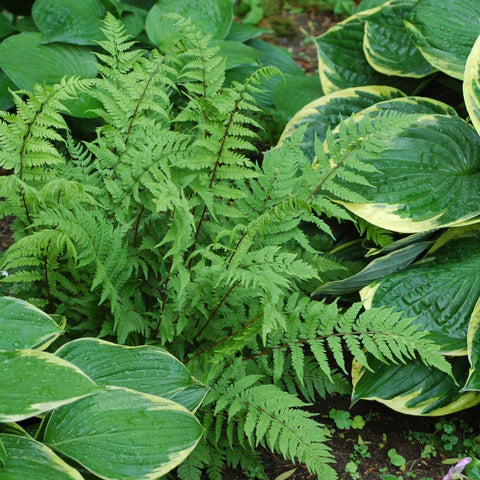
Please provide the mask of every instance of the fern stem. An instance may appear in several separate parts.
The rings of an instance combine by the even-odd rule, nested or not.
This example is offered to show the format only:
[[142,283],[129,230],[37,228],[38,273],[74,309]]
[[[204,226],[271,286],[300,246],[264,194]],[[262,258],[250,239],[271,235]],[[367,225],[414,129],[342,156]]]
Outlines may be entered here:
[[345,154],[337,163],[336,161],[336,166],[330,170],[320,183],[307,198],[307,200],[311,200],[316,193],[320,190],[334,173],[338,170],[351,154],[357,150],[360,146],[360,142],[351,150],[346,153]]
[[143,205],[137,217],[137,219],[134,230],[134,238],[133,243],[135,247],[137,243],[137,238],[141,217],[144,211],[145,211],[145,207]]
[[[239,105],[247,88],[247,83],[243,87],[243,88],[235,102],[224,131],[222,139],[213,170],[210,179],[209,184],[209,188],[211,189],[216,176],[216,173],[219,167],[222,156],[228,136],[230,128],[233,122],[234,117],[238,110]],[[203,209],[197,228],[195,233],[194,240],[191,251],[194,252],[197,244],[198,238],[199,233],[205,219],[206,214],[207,210],[207,205]],[[191,259],[189,263],[189,269],[191,265]]]
[[[231,293],[240,283],[240,281],[237,281],[230,287],[216,307],[210,315],[206,322],[202,327],[198,333],[196,335],[198,338],[201,334],[209,324],[216,315],[221,307],[225,302],[228,297]],[[197,327],[199,322],[197,321],[195,328]]]
[[45,282],[48,307],[49,311],[52,305],[52,301],[51,296],[49,281],[48,266],[48,247],[49,249],[50,242],[48,242],[43,259],[43,265]]
[[162,291],[162,296],[160,312],[160,317],[153,333],[153,338],[157,338],[160,327],[161,322],[163,313],[165,309],[167,296],[167,292],[169,281],[171,276],[171,272],[173,267],[173,257],[171,257],[170,264],[168,270],[166,279],[163,285]]
[[264,312],[262,311],[236,331],[226,337],[225,337],[197,352],[190,358],[183,361],[183,363],[187,363],[208,351],[213,348],[234,337],[256,321],[262,316],[263,316]]
[[[126,137],[124,141],[124,146],[127,147],[130,138],[130,134],[133,127],[133,124],[137,116],[140,106],[153,79],[155,77],[163,63],[163,57],[162,61],[158,63],[158,64],[148,79],[142,92],[139,97],[137,102],[133,113],[130,119],[126,134]],[[116,169],[121,162],[121,154],[112,169],[112,177]]]

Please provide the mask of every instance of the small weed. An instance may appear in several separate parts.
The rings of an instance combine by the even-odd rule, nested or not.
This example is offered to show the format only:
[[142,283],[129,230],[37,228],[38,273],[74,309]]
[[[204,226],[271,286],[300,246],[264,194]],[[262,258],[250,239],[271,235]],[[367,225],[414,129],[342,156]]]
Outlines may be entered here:
[[401,455],[397,452],[395,448],[393,448],[389,450],[387,454],[389,458],[392,465],[403,471],[405,470],[406,466],[406,459]]
[[350,428],[362,430],[365,425],[365,421],[361,415],[357,415],[352,418],[349,412],[344,410],[339,410],[332,408],[329,412],[329,417],[334,421],[337,428],[341,430],[349,430]]

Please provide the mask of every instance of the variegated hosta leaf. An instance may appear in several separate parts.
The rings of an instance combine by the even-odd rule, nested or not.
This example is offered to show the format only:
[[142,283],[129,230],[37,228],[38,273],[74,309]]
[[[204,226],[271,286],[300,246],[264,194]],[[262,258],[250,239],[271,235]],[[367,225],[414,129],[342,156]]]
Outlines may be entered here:
[[386,3],[376,12],[369,16],[366,22],[363,47],[367,60],[374,69],[386,75],[406,76],[419,78],[427,76],[436,70],[431,64],[426,61],[410,37],[404,25],[403,20],[416,4],[416,0],[393,0]]
[[182,462],[195,447],[201,436],[203,429],[193,414],[179,404],[163,398],[117,387],[106,387],[106,390],[82,399],[75,403],[55,410],[50,417],[45,432],[44,443],[76,461],[99,477],[117,480],[152,480],[162,476]]
[[421,329],[430,333],[430,338],[440,345],[443,351],[452,354],[465,354],[467,346],[467,333],[471,316],[480,293],[480,228],[464,227],[463,229],[450,231],[438,240],[427,257],[398,272],[389,275],[364,288],[360,293],[367,308],[383,306],[393,307],[408,318],[416,318],[413,322],[419,324]]
[[319,67],[319,72],[322,88],[326,94],[351,87],[386,84],[391,85],[405,91],[411,92],[418,81],[400,77],[388,77],[378,72],[371,67],[366,58],[363,51],[363,43],[365,22],[369,16],[378,9],[371,9],[352,16],[346,20],[332,27],[324,34],[315,39],[317,48]]
[[100,385],[110,385],[127,388],[169,399],[174,400],[190,410],[195,410],[200,404],[209,388],[201,384],[191,376],[185,366],[172,355],[160,348],[152,346],[144,346],[130,347],[119,345],[93,338],[83,338],[68,343],[63,346],[55,353],[60,357],[74,364]]
[[470,364],[470,370],[468,378],[464,388],[466,390],[473,390],[480,391],[480,298],[476,304],[471,317],[467,334],[467,351]]
[[11,297],[0,297],[0,350],[12,350],[26,348],[45,348],[61,334],[63,330],[51,317],[36,307],[25,301]]
[[29,480],[84,480],[79,472],[65,462],[48,447],[37,441],[28,437],[6,434],[0,434],[0,440],[3,444],[7,454],[5,467],[0,469],[0,478],[3,480],[18,480],[22,479]]
[[440,101],[431,98],[416,96],[408,96],[406,97],[395,98],[381,101],[365,109],[362,113],[365,114],[369,114],[372,118],[375,113],[387,110],[405,114],[434,114],[443,115],[458,116],[457,111],[449,105]]
[[403,364],[386,365],[375,359],[368,359],[373,371],[368,371],[354,361],[352,369],[352,379],[353,385],[352,402],[354,403],[361,399],[378,401],[399,412],[412,415],[440,416],[456,412],[470,407],[480,403],[480,394],[475,392],[461,393],[461,386],[464,382],[468,365],[466,357],[455,357],[451,359],[453,373],[457,382],[447,374],[437,369],[425,365],[417,360],[410,360]]
[[328,128],[334,128],[339,122],[364,109],[378,102],[404,96],[406,95],[399,90],[388,86],[363,86],[349,88],[331,93],[323,96],[303,107],[287,124],[278,143],[278,147],[302,126],[307,125],[304,136],[300,145],[306,156],[313,161],[315,155],[314,150],[315,138],[324,141]]
[[[480,190],[478,186],[480,178],[480,138],[472,128],[458,116],[432,115],[410,115],[412,119],[411,123],[399,133],[387,138],[380,130],[375,152],[369,156],[368,161],[371,169],[363,175],[371,186],[345,182],[344,187],[353,191],[367,200],[361,203],[343,203],[346,208],[374,225],[397,232],[412,233],[430,230],[441,227],[462,225],[467,221],[480,214]],[[348,120],[356,122],[365,117],[362,111]],[[368,160],[359,158],[360,163]],[[353,158],[358,152],[352,152]]]
[[464,77],[463,88],[463,93],[466,107],[473,125],[480,135],[480,35],[476,41],[467,59]]
[[33,350],[19,350],[15,351],[0,351],[1,392],[0,403],[0,422],[16,422],[56,408],[98,391],[100,388],[76,366],[52,354]]
[[405,23],[407,30],[420,51],[430,64],[445,73],[459,79],[463,79],[466,61],[472,47],[477,37],[480,33],[480,2],[476,0],[419,0],[417,4],[406,18]]

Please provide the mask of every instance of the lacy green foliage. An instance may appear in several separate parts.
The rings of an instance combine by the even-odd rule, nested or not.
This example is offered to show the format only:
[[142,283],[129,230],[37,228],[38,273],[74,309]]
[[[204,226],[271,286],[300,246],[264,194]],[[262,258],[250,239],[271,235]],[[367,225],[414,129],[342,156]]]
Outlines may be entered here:
[[[0,128],[1,166],[15,169],[12,175],[0,178],[0,192],[6,199],[2,213],[16,215],[16,243],[3,255],[1,267],[10,273],[4,281],[16,292],[52,312],[67,314],[74,331],[106,337],[116,336],[119,343],[138,344],[143,342],[163,345],[187,364],[193,375],[213,388],[198,413],[207,429],[204,441],[179,471],[180,478],[195,480],[205,468],[210,478],[219,479],[225,463],[254,473],[262,466],[254,447],[261,444],[295,461],[303,462],[322,479],[335,478],[325,440],[329,432],[301,408],[305,406],[298,393],[310,401],[320,394],[346,390],[344,350],[354,353],[366,367],[364,349],[383,362],[398,362],[417,356],[440,369],[448,370],[434,343],[386,309],[374,309],[359,316],[359,304],[344,312],[338,305],[310,301],[311,282],[319,282],[326,271],[342,268],[315,248],[303,225],[310,223],[317,232],[332,236],[326,217],[350,218],[343,207],[329,197],[339,196],[353,202],[357,196],[341,186],[340,179],[361,183],[365,166],[349,154],[362,148],[366,156],[376,145],[360,137],[377,129],[388,134],[400,119],[381,114],[330,134],[330,151],[342,151],[342,162],[320,157],[314,170],[298,145],[302,131],[266,154],[260,166],[249,158],[261,127],[251,118],[257,110],[253,95],[258,92],[261,79],[277,74],[276,69],[263,68],[243,82],[224,86],[225,61],[189,21],[172,16],[179,39],[167,55],[135,49],[119,24],[111,15],[106,19],[103,52],[98,54],[101,77],[92,84],[69,79],[58,86],[41,88],[25,101],[16,95],[17,114],[4,114]],[[93,140],[74,140],[59,112],[65,99],[82,90],[99,103],[96,112],[102,120]]]

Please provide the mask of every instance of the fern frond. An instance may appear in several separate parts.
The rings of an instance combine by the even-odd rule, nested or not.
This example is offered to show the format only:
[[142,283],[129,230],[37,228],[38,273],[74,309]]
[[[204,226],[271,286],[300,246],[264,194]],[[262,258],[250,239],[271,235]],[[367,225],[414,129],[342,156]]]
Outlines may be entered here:
[[414,116],[409,114],[400,114],[396,112],[384,111],[373,117],[366,115],[359,117],[354,116],[341,122],[333,131],[328,130],[323,144],[317,140],[315,144],[315,150],[316,158],[313,166],[318,174],[317,184],[310,196],[321,194],[346,202],[364,202],[362,195],[355,193],[349,185],[356,184],[370,186],[362,173],[377,171],[371,162],[365,160],[376,158],[384,147],[384,143],[393,136],[398,134],[414,121]]
[[[329,464],[333,458],[326,444],[329,435],[327,429],[310,417],[314,415],[301,409],[306,405],[295,396],[281,390],[273,385],[258,385],[243,389],[236,397],[230,397],[230,404],[228,410],[229,424],[234,425],[246,435],[251,447],[261,445],[278,452],[285,457],[305,464],[311,472],[326,480],[336,478],[335,472]],[[232,431],[227,428],[227,436]],[[216,408],[217,413],[223,409]]]

